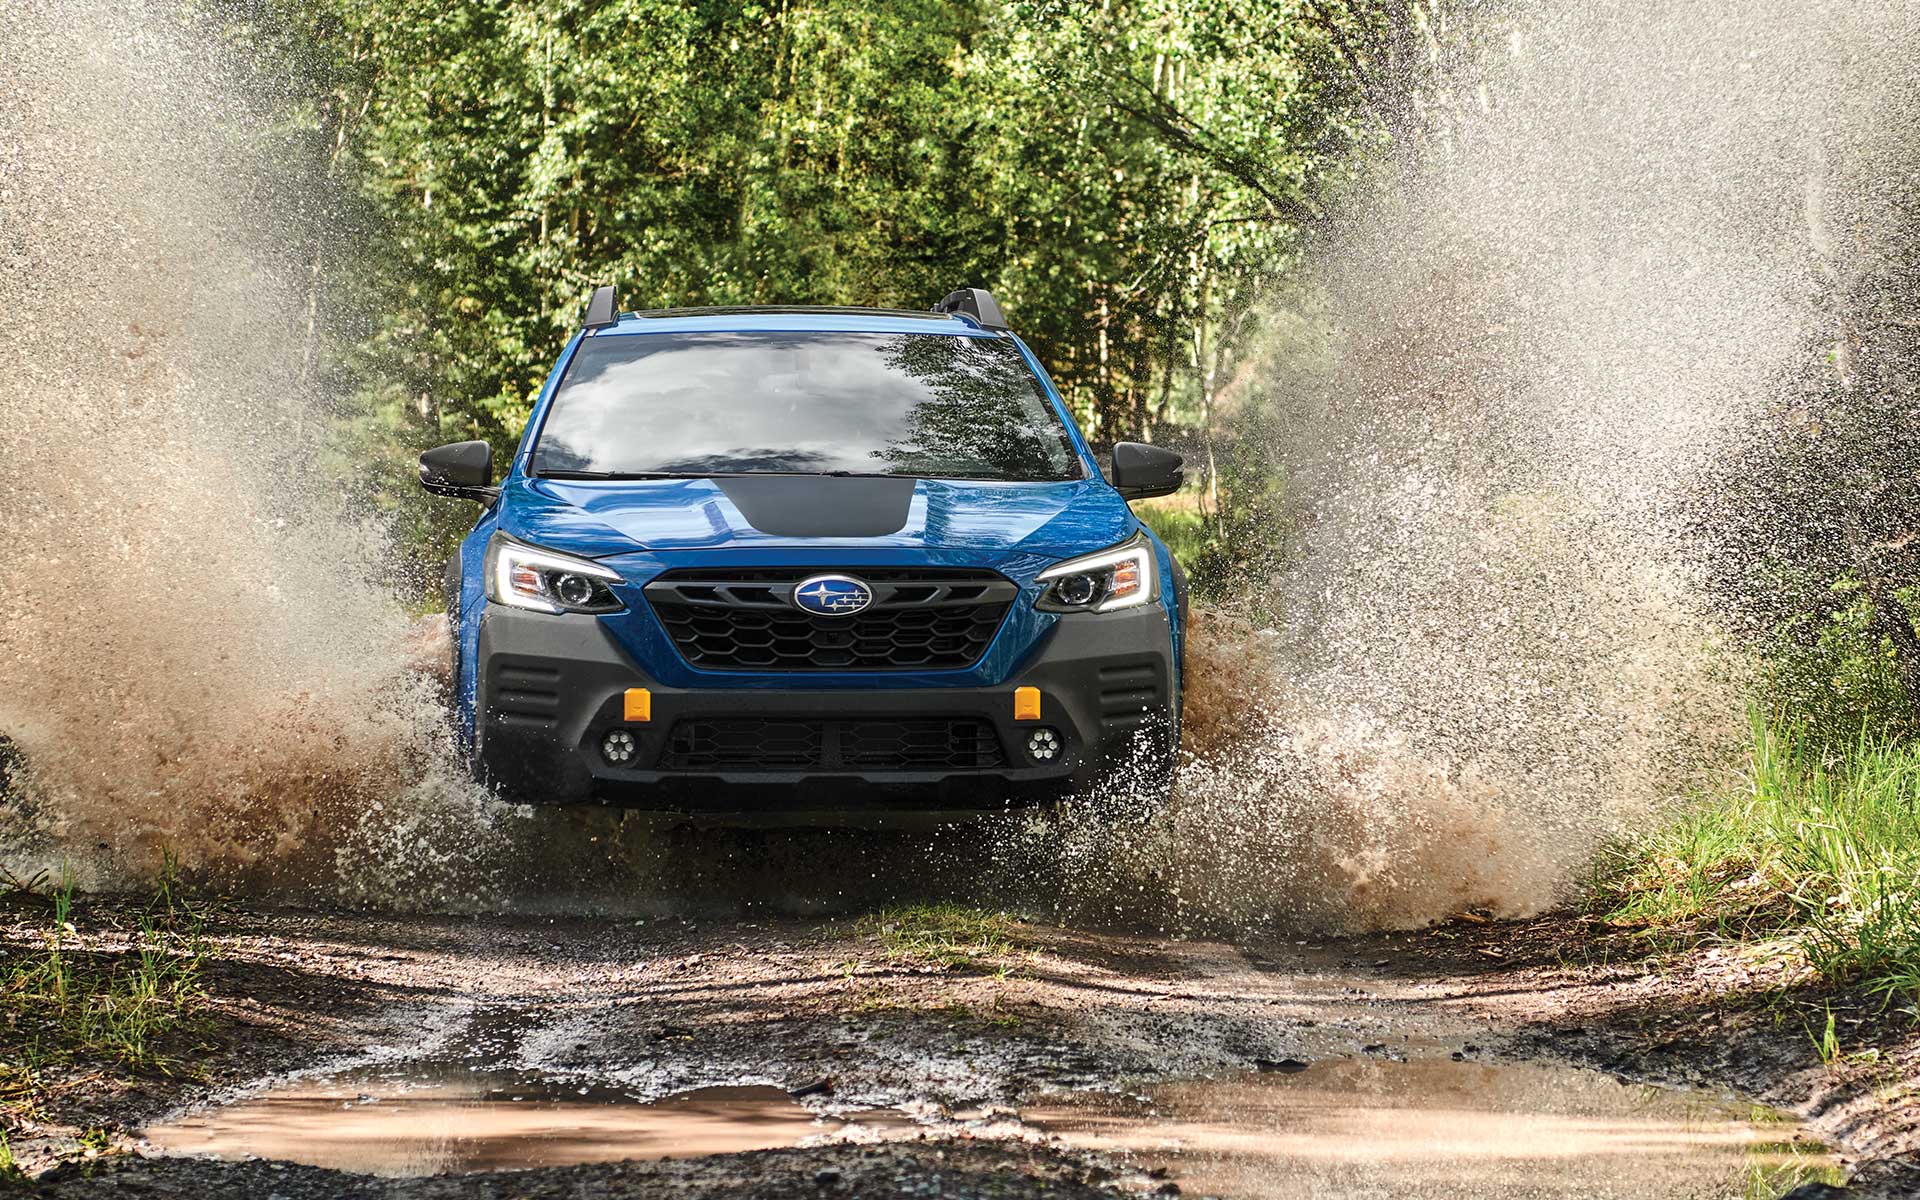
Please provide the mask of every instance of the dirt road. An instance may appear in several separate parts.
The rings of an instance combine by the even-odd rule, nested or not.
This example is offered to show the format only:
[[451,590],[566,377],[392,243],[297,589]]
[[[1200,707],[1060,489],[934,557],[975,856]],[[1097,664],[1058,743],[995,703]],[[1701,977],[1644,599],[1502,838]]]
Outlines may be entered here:
[[[212,916],[205,1076],[65,1086],[11,1142],[27,1168],[43,1167],[85,1128],[113,1128],[125,1156],[65,1162],[41,1180],[48,1195],[308,1196],[841,1195],[1770,1195],[1862,1165],[1884,1196],[1911,1188],[1915,1112],[1884,1097],[1890,1081],[1912,1083],[1919,1046],[1896,1031],[1875,1072],[1822,1069],[1802,1031],[1724,999],[1741,981],[1707,957],[1682,970],[1557,965],[1578,930],[1565,920],[1336,941],[1179,939],[1006,921],[966,910],[929,907],[845,919],[406,918],[224,908]],[[1755,1123],[1736,1091],[1801,1109],[1809,1125]],[[119,934],[109,905],[81,933],[106,949]]]

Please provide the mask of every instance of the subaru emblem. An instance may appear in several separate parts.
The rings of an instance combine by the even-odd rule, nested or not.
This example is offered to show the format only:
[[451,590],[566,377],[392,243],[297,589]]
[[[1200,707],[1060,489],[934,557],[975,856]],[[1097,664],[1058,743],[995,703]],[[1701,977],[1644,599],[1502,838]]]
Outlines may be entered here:
[[792,597],[795,606],[808,613],[826,616],[850,616],[862,611],[871,605],[875,596],[869,585],[857,579],[842,575],[819,575],[804,580],[795,587]]

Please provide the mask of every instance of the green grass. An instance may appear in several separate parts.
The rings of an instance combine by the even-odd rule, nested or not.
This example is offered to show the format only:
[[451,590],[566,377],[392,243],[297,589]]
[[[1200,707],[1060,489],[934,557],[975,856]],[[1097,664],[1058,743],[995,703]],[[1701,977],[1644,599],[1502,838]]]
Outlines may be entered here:
[[38,945],[11,948],[0,960],[0,1114],[36,1108],[59,1077],[87,1068],[111,1068],[133,1073],[175,1073],[183,1065],[170,1048],[204,1003],[202,914],[182,896],[173,863],[168,859],[155,899],[135,919],[138,927],[113,950],[91,948],[74,923],[74,892],[70,883],[33,894],[44,914]]
[[888,958],[952,967],[984,965],[985,960],[1005,958],[1015,951],[1014,922],[1007,916],[948,903],[891,907],[860,919],[858,927],[862,934],[878,938]]
[[1879,994],[1920,999],[1920,746],[1863,738],[1842,752],[1818,752],[1813,742],[1778,724],[1755,718],[1745,786],[1732,794],[1705,799],[1666,827],[1619,852],[1596,889],[1595,902],[1610,920],[1662,937],[1714,936],[1743,942],[1784,936],[1799,946],[1812,968],[1831,983],[1862,983]]
[[1845,1169],[1826,1159],[1824,1150],[1790,1141],[1752,1143],[1746,1147],[1747,1162],[1741,1195],[1744,1200],[1777,1200],[1805,1183],[1822,1183],[1837,1187],[1845,1183],[1847,1175]]
[[1215,536],[1205,516],[1188,492],[1161,499],[1142,501],[1135,505],[1135,512],[1167,545],[1176,558],[1185,563],[1198,562],[1211,549]]
[[15,1159],[10,1142],[4,1130],[0,1130],[0,1189],[10,1190],[24,1188],[30,1181]]

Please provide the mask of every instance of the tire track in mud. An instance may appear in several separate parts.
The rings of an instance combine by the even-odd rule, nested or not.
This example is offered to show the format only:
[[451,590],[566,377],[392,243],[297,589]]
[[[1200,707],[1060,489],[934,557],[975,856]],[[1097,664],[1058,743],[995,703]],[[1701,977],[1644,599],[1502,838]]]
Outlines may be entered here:
[[[1556,971],[1474,966],[1472,954],[1442,953],[1433,935],[1314,941],[1171,940],[1142,933],[1018,925],[1010,953],[958,966],[891,956],[868,928],[851,921],[409,917],[227,912],[214,935],[212,988],[237,1030],[200,1083],[177,1081],[94,1106],[86,1121],[136,1129],[162,1118],[212,1116],[294,1084],[333,1080],[423,1081],[497,1077],[514,1097],[534,1086],[643,1104],[710,1087],[758,1087],[810,1130],[799,1147],[671,1162],[544,1168],[510,1175],[378,1180],[276,1164],[272,1189],[294,1200],[337,1195],[559,1194],[587,1185],[612,1195],[835,1194],[812,1178],[925,1181],[964,1164],[1011,1195],[1136,1193],[1160,1186],[1153,1157],[1116,1153],[1073,1131],[1087,1105],[1097,1106],[1096,1131],[1170,1119],[1188,1136],[1220,1136],[1238,1118],[1179,1116],[1216,1081],[1250,1112],[1297,1091],[1328,1112],[1384,1086],[1384,1115],[1361,1106],[1352,1118],[1392,1122],[1409,1089],[1451,1096],[1456,1112],[1475,1112],[1468,1087],[1522,1087],[1484,1128],[1526,1118],[1525,1106],[1627,1092],[1605,1074],[1551,1066],[1577,1054],[1541,1035],[1542,1025],[1570,1020],[1570,997],[1591,1005],[1603,975],[1576,987]],[[256,1195],[258,1166],[154,1157],[119,1162],[112,1170],[164,1195]],[[30,1164],[59,1138],[51,1126],[13,1144]]]
[[[787,1088],[830,1077],[835,1090],[809,1104],[820,1112],[898,1105],[929,1114],[984,1103],[1012,1104],[1058,1089],[1130,1087],[1155,1078],[1255,1069],[1259,1062],[1355,1055],[1393,1030],[1432,1044],[1470,1023],[1435,1019],[1409,991],[1323,949],[1282,945],[1251,952],[1228,944],[1023,926],[1019,948],[1006,959],[964,970],[893,959],[849,922],[694,922],[672,917],[628,922],[550,918],[420,918],[241,913],[212,942],[213,984],[224,1014],[278,1046],[238,1044],[233,1061],[216,1063],[214,1087],[191,1090],[174,1112],[237,1100],[288,1080],[369,1068],[455,1062],[619,1084],[644,1097],[715,1085],[768,1084]],[[125,1117],[146,1121],[164,1114],[137,1103]]]

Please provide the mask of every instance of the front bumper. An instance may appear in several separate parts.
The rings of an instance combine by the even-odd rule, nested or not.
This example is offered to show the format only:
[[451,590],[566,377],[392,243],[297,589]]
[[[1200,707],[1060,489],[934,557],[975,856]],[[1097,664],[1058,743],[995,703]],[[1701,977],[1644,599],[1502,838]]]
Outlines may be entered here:
[[[1166,611],[1157,604],[1138,611],[1057,620],[1001,686],[898,687],[879,677],[871,687],[823,687],[796,672],[792,688],[743,687],[677,688],[663,685],[630,658],[595,616],[534,614],[492,605],[480,617],[475,744],[477,766],[487,781],[518,802],[599,802],[680,813],[791,813],[983,811],[1043,802],[1089,788],[1121,763],[1170,755],[1175,668]],[[828,746],[837,746],[843,732],[880,723],[965,722],[999,748],[992,765],[849,767],[832,748],[804,766],[741,762],[694,766],[672,751],[698,723],[744,721],[821,727]],[[1025,752],[1029,733],[1042,724],[1058,732],[1062,752],[1051,762],[1034,763]],[[602,741],[616,727],[633,732],[638,748],[631,762],[616,767],[601,753]],[[1025,685],[1040,689],[1041,719],[1015,720],[1014,690]],[[649,690],[651,711],[645,723],[626,720],[624,697],[630,687]]]

